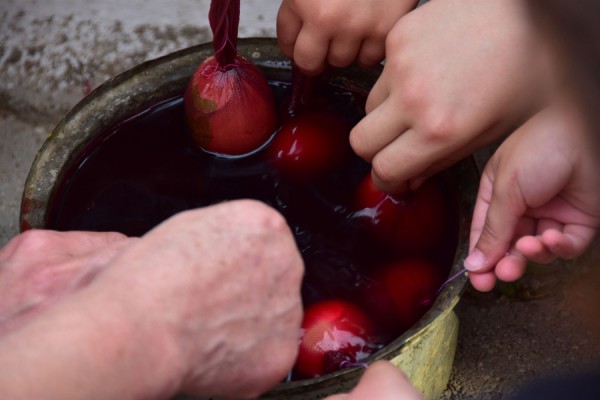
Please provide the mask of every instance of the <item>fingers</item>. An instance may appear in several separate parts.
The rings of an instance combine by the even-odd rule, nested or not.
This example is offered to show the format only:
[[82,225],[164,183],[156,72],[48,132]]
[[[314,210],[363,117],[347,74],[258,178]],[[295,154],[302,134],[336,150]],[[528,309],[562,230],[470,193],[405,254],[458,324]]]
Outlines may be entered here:
[[411,385],[409,381],[400,370],[387,361],[379,361],[368,367],[356,388],[346,397],[342,397],[335,400],[345,399],[350,400],[377,399],[380,400],[422,400],[423,398],[419,392]]
[[363,119],[350,133],[350,144],[357,155],[369,162],[373,160],[373,157],[395,140],[400,135],[405,131],[406,127],[405,123],[398,117],[396,108],[391,101],[386,101]]
[[469,273],[469,278],[473,287],[477,290],[481,292],[488,292],[492,290],[495,286],[496,282],[496,275],[492,272],[485,272],[481,273]]
[[505,282],[513,282],[519,279],[525,274],[528,259],[517,251],[513,249],[513,250],[498,262],[495,269],[495,274],[498,279]]
[[390,89],[389,85],[387,81],[387,76],[384,72],[379,78],[371,90],[367,99],[365,108],[366,114],[369,114],[382,104],[390,95]]
[[347,39],[343,37],[333,39],[330,45],[327,60],[330,65],[334,67],[342,68],[352,64],[357,57],[361,47],[361,43],[351,39]]
[[[439,150],[432,146],[428,146],[426,142],[422,141],[420,137],[420,133],[413,129],[409,129],[375,155],[372,160],[373,172],[372,174],[375,185],[384,192],[393,193],[400,191],[411,178],[426,178],[434,173],[430,168],[431,164],[441,158]],[[418,180],[422,183],[423,179]]]
[[592,228],[584,226],[574,225],[563,226],[560,222],[546,220],[538,222],[538,236],[524,236],[518,239],[515,246],[517,250],[531,261],[541,264],[546,264],[551,262],[558,258],[571,259],[581,255],[593,240],[596,231]]
[[376,84],[367,101],[366,109],[368,114],[350,133],[350,144],[357,155],[373,164],[373,174],[374,182],[380,190],[390,193],[398,192],[407,186],[407,180],[411,189],[415,190],[429,177],[451,166],[468,156],[477,149],[489,144],[489,137],[485,135],[472,138],[459,138],[455,135],[444,131],[438,132],[430,124],[411,124],[403,114],[402,109],[389,93],[382,77]]
[[293,60],[304,73],[310,76],[318,75],[324,69],[330,45],[329,38],[312,29],[308,26],[304,25],[298,35],[293,52]]
[[287,2],[283,2],[279,10],[277,18],[277,38],[280,49],[289,59],[293,58],[296,41],[302,27],[302,21],[298,16],[289,6]]
[[364,67],[371,67],[376,65],[384,59],[385,55],[385,41],[373,39],[366,39],[362,43],[357,60],[358,60],[358,64]]
[[368,367],[360,381],[354,390],[348,394],[339,394],[327,397],[325,400],[362,400],[366,399],[389,400],[423,400],[422,395],[411,385],[409,381],[399,369],[386,361],[379,361]]
[[492,199],[492,194],[494,185],[496,169],[496,163],[493,157],[488,163],[485,168],[481,178],[471,224],[470,239],[470,251],[473,250],[482,233],[490,203]]
[[542,241],[547,248],[556,256],[562,258],[571,259],[582,254],[592,241],[596,233],[596,229],[587,226],[577,225],[566,225],[563,232],[552,230],[545,231],[542,235]]
[[[482,195],[489,196],[489,186],[485,188],[488,193],[479,192],[477,202],[483,201],[488,203],[483,226],[472,229],[472,240],[477,242],[465,261],[465,268],[471,272],[486,272],[492,270],[509,249],[521,217],[525,214],[526,208],[525,202],[514,174],[506,170],[494,178],[494,182],[489,202]],[[478,223],[481,223],[481,215],[478,215]],[[476,236],[479,231],[479,237]]]

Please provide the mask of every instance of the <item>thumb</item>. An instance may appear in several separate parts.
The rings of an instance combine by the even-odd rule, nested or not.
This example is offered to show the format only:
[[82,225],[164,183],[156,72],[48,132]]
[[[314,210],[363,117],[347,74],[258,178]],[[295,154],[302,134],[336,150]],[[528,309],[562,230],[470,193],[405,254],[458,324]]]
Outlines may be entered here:
[[496,165],[502,160],[492,159],[485,168],[477,198],[471,232],[471,251],[464,264],[465,268],[472,273],[486,273],[492,271],[497,263],[504,257],[509,250],[519,221],[526,211],[526,204],[519,186],[518,174],[513,170],[503,171],[502,165]]

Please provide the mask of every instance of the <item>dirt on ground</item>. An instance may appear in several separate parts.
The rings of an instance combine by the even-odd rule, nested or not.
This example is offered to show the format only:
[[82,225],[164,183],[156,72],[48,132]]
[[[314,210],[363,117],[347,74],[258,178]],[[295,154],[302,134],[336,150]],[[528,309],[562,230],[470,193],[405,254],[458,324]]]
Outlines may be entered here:
[[595,268],[598,264],[599,256],[592,251],[575,264],[557,263],[551,266],[530,266],[528,274],[521,282],[501,285],[491,293],[484,294],[468,289],[459,304],[458,311],[461,325],[457,352],[452,377],[443,399],[475,399],[482,400],[507,399],[522,385],[536,378],[576,373],[600,362],[600,338],[597,288],[600,281]]

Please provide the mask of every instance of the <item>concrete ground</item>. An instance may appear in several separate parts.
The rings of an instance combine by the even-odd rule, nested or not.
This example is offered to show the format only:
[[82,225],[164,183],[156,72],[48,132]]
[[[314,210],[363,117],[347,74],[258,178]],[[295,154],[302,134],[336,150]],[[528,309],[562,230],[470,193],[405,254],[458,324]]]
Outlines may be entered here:
[[[208,0],[48,0],[1,0],[0,5],[0,246],[18,232],[17,220],[22,187],[33,158],[50,130],[73,105],[82,98],[87,88],[97,86],[108,78],[142,62],[211,39],[206,17]],[[563,278],[573,276],[562,266],[559,273],[539,270],[519,285],[511,285],[486,295],[467,292],[459,308],[462,326],[454,372],[445,399],[504,399],[525,380],[547,372],[572,371],[593,360],[600,353],[598,344],[579,321],[568,299],[579,289],[557,283]],[[274,23],[279,0],[243,0],[241,36],[274,36]]]

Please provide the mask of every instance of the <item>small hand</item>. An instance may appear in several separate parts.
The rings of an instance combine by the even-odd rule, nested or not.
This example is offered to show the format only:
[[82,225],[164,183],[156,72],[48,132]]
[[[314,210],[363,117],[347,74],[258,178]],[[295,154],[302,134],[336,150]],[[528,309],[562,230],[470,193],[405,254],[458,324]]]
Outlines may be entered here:
[[504,281],[513,281],[523,276],[527,262],[548,263],[558,258],[570,259],[579,255],[588,247],[600,225],[600,172],[594,144],[580,125],[579,119],[566,108],[551,108],[535,116],[506,140],[487,164],[482,177],[471,229],[471,243],[473,250],[465,262],[473,287],[485,292],[492,289],[497,278]]
[[424,398],[411,385],[408,380],[398,368],[394,367],[391,363],[384,361],[379,361],[368,367],[356,388],[347,394],[341,394],[328,397],[324,400],[368,400],[372,399],[383,400],[421,400]]
[[385,38],[398,19],[416,6],[417,0],[283,0],[278,14],[277,25],[278,40],[283,53],[294,61],[307,74],[314,75],[322,71],[327,63],[335,67],[345,67],[355,61],[367,66],[375,65],[383,59],[385,54]]
[[431,1],[400,19],[388,36],[386,44],[386,63],[382,74],[369,95],[366,107],[367,115],[351,132],[350,142],[356,153],[373,165],[373,180],[381,190],[387,192],[402,191],[409,182],[414,190],[426,178],[452,165],[477,149],[495,141],[527,117],[535,100],[536,71],[533,41],[534,36],[530,30],[530,22],[522,9],[520,2],[500,1],[467,2],[463,0]]

